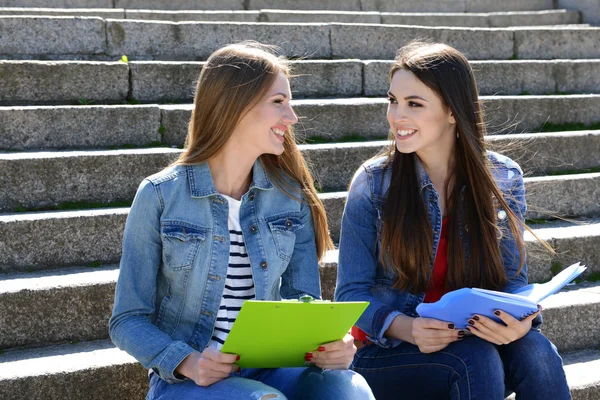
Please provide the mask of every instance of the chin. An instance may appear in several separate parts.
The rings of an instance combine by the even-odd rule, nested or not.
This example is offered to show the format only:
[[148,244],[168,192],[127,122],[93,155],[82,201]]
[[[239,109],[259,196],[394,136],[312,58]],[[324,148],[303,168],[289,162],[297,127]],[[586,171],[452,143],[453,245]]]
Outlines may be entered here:
[[408,154],[416,152],[416,150],[414,147],[410,146],[406,146],[404,143],[401,145],[400,146],[398,142],[396,142],[396,150],[401,153],[406,154]]

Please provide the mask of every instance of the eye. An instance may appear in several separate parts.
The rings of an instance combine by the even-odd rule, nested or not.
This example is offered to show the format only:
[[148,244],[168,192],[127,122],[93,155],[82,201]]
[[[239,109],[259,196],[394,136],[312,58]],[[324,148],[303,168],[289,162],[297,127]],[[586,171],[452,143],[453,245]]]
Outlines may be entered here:
[[422,107],[422,105],[413,101],[409,101],[408,103],[409,107]]
[[390,104],[397,104],[397,100],[395,98],[389,97],[387,99]]
[[282,98],[278,98],[273,101],[276,104],[282,104],[284,103],[284,99]]

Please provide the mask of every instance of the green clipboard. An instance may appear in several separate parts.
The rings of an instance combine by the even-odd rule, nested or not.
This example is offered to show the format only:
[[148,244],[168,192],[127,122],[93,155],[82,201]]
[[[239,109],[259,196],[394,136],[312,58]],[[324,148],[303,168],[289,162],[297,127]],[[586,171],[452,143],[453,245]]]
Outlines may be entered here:
[[272,368],[305,366],[305,353],[316,351],[320,345],[342,339],[369,304],[368,302],[335,302],[314,300],[309,296],[304,296],[299,300],[269,301],[251,300],[244,302],[236,320],[221,349],[225,353],[239,354],[240,360],[235,363],[243,368]]

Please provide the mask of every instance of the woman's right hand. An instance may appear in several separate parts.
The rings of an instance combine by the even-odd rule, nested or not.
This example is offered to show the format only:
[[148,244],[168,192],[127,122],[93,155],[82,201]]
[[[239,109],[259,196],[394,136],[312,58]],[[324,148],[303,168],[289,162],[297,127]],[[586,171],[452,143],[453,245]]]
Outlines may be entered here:
[[204,349],[203,353],[194,352],[187,356],[176,369],[176,372],[191,379],[199,386],[208,386],[226,378],[233,372],[239,371],[239,366],[233,364],[240,358],[236,355],[223,353],[211,347]]
[[434,319],[418,317],[413,319],[411,329],[413,344],[417,345],[422,353],[432,353],[443,349],[451,343],[460,340],[464,335],[464,331],[455,329],[454,324]]

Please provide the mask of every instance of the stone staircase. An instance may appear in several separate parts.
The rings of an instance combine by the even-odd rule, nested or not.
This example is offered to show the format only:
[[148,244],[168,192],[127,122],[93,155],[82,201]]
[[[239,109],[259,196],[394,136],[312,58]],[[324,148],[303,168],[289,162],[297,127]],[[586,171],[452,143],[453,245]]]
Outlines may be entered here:
[[[531,282],[547,281],[563,267],[579,260],[589,266],[583,280],[544,301],[544,331],[562,353],[574,399],[600,399],[600,283],[600,180],[600,27],[600,4],[595,0],[455,0],[410,2],[403,0],[174,0],[0,0],[0,257],[0,399],[143,399],[147,388],[146,370],[108,341],[107,322],[111,311],[121,249],[122,233],[131,200],[141,179],[163,168],[180,153],[192,107],[194,83],[207,56],[222,45],[246,39],[279,45],[291,59],[297,77],[292,82],[295,109],[301,117],[298,130],[304,142],[300,149],[311,163],[327,210],[333,239],[337,241],[346,188],[356,168],[385,145],[387,73],[396,50],[412,38],[429,38],[454,45],[472,59],[490,127],[489,146],[518,160],[525,170],[529,220],[538,235],[554,246],[558,256],[549,256],[530,236],[526,236]],[[321,268],[324,298],[331,298],[335,284],[337,251],[330,251]]]

